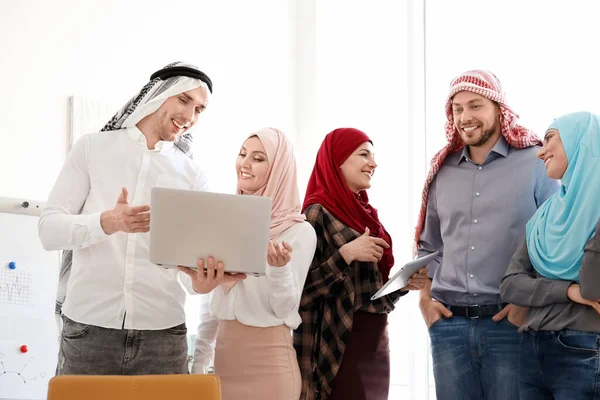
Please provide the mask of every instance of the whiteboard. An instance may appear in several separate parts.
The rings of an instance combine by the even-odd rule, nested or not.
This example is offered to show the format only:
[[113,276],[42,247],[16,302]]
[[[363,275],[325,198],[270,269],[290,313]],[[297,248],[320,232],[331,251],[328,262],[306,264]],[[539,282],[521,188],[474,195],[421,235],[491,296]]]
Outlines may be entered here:
[[[60,257],[59,252],[47,252],[42,248],[38,235],[38,216],[44,203],[25,199],[0,198],[0,322],[0,399],[20,400],[29,399],[46,399],[48,382],[55,373],[58,350],[58,332],[54,312]],[[21,351],[21,346],[27,346],[26,352]],[[10,268],[11,262],[15,268]]]

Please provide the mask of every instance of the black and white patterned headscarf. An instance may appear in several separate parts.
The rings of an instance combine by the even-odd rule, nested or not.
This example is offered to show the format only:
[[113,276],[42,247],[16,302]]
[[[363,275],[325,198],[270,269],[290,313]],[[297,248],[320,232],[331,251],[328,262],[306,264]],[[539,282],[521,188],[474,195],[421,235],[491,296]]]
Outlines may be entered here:
[[[149,82],[115,114],[100,131],[111,131],[128,128],[136,125],[141,119],[157,110],[168,98],[183,92],[203,86],[212,94],[212,82],[209,77],[193,65],[180,62],[174,62],[166,66],[152,75]],[[56,302],[56,313],[60,315],[63,302],[66,296],[67,285],[72,264],[72,250],[65,250],[62,254],[62,258]],[[190,131],[186,131],[175,140],[174,145],[185,154],[192,158],[192,135]]]

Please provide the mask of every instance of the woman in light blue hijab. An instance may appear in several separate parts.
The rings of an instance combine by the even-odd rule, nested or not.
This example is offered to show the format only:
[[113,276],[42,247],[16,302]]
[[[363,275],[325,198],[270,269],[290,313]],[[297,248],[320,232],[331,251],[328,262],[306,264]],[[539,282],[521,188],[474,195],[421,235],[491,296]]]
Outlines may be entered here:
[[600,395],[600,155],[600,116],[587,112],[577,112],[560,117],[553,122],[546,132],[543,147],[537,156],[545,162],[548,177],[561,180],[561,189],[541,206],[527,224],[526,235],[522,245],[515,254],[501,283],[501,294],[505,302],[529,308],[527,319],[520,329],[523,333],[520,372],[520,395],[523,400],[552,399],[556,400],[593,399]]
[[[526,228],[528,249],[531,261],[537,271],[543,276],[553,279],[579,281],[579,271],[583,255],[583,249],[593,233],[600,216],[600,121],[598,116],[584,111],[567,115],[555,120],[546,133],[545,145],[539,156],[545,161],[549,178],[561,179],[561,189],[544,203],[529,221]],[[559,158],[551,151],[559,146],[561,141],[564,149]],[[566,152],[566,159],[561,157]]]

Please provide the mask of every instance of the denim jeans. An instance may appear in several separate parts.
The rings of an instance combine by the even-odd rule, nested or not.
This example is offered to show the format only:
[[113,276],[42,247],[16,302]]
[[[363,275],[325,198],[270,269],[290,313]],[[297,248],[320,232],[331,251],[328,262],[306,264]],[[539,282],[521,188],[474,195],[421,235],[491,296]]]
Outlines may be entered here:
[[505,319],[496,323],[491,317],[473,318],[455,316],[448,319],[443,319],[433,324],[429,330],[433,361],[437,400],[519,400],[518,372],[521,337],[516,328]]
[[524,333],[522,341],[520,391],[522,400],[588,400],[600,399],[599,380],[599,348],[600,334],[564,329],[559,331],[533,331]]
[[182,324],[165,330],[140,330],[110,329],[79,323],[63,316],[63,326],[58,360],[57,375],[136,375],[159,374],[188,374],[186,325]]

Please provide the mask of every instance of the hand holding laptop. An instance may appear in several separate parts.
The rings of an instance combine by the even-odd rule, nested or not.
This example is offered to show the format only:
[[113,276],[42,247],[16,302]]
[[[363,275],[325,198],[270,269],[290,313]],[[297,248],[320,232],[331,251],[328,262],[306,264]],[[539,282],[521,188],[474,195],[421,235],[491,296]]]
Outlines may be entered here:
[[178,269],[182,272],[186,273],[191,278],[193,287],[196,292],[200,294],[208,294],[218,286],[224,284],[234,284],[239,281],[247,278],[246,274],[242,273],[233,274],[224,272],[224,264],[220,261],[216,263],[216,269],[215,266],[215,261],[213,257],[208,257],[206,262],[207,266],[205,271],[205,263],[203,258],[198,259],[197,265],[197,269],[179,266]]

